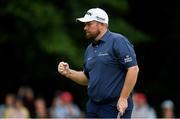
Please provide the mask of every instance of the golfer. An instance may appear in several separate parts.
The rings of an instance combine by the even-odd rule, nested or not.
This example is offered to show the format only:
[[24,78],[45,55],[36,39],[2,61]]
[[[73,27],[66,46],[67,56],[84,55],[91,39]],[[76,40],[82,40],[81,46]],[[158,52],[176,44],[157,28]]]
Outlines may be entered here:
[[81,85],[87,85],[89,99],[87,105],[87,112],[86,114],[87,118],[116,118],[117,116],[121,116],[121,118],[131,118],[131,115],[133,107],[133,103],[131,95],[133,89],[136,83],[138,75],[139,70],[134,49],[132,44],[128,40],[126,37],[118,33],[111,32],[108,28],[109,19],[107,13],[103,9],[97,8],[92,8],[87,11],[83,18],[77,18],[77,20],[84,23],[84,30],[86,34],[87,39],[93,39],[91,44],[87,48],[84,55],[84,67],[83,71],[77,71],[70,68],[68,62],[61,61],[58,66],[58,72],[62,75],[72,80]]

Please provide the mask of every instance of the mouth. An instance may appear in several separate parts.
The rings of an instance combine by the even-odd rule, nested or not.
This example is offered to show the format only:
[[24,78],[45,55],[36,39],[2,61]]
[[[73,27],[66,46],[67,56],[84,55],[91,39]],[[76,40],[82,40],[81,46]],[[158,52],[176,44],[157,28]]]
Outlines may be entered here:
[[87,32],[86,31],[86,35],[89,35],[91,33]]

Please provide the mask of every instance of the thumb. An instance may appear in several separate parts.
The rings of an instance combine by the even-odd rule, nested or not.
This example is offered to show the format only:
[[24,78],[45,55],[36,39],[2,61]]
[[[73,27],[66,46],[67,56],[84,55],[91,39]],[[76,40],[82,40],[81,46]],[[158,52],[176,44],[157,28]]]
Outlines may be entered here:
[[62,62],[63,67],[64,66],[65,66],[69,65],[65,62]]

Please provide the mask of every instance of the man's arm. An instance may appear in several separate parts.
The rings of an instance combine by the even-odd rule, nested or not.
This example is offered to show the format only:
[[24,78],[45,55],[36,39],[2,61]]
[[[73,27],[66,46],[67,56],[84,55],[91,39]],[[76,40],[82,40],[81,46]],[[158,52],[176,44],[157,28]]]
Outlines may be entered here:
[[129,68],[128,69],[126,76],[124,85],[122,90],[121,93],[120,97],[127,99],[128,98],[136,83],[139,70],[138,66],[134,66]]
[[86,76],[83,71],[77,71],[70,69],[68,63],[62,62],[60,62],[58,66],[58,72],[62,75],[68,78],[77,83],[81,85],[87,85],[88,84],[88,80]]
[[139,70],[138,66],[134,66],[129,68],[128,69],[125,80],[124,85],[121,92],[120,97],[118,101],[117,107],[120,112],[123,113],[124,113],[125,110],[128,106],[127,100],[134,87],[136,83]]

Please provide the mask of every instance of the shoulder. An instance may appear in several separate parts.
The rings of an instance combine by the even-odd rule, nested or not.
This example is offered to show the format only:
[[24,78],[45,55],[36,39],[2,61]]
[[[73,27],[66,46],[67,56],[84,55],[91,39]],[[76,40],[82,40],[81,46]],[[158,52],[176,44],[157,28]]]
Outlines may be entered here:
[[111,36],[110,34],[110,39],[111,39],[115,42],[129,42],[128,38],[125,36],[119,33],[114,32],[110,32]]
[[87,51],[92,48],[92,43],[91,43],[87,46],[86,51]]
[[133,46],[132,43],[131,44],[126,36],[119,33],[111,32],[110,38],[114,43],[116,45],[128,45]]

